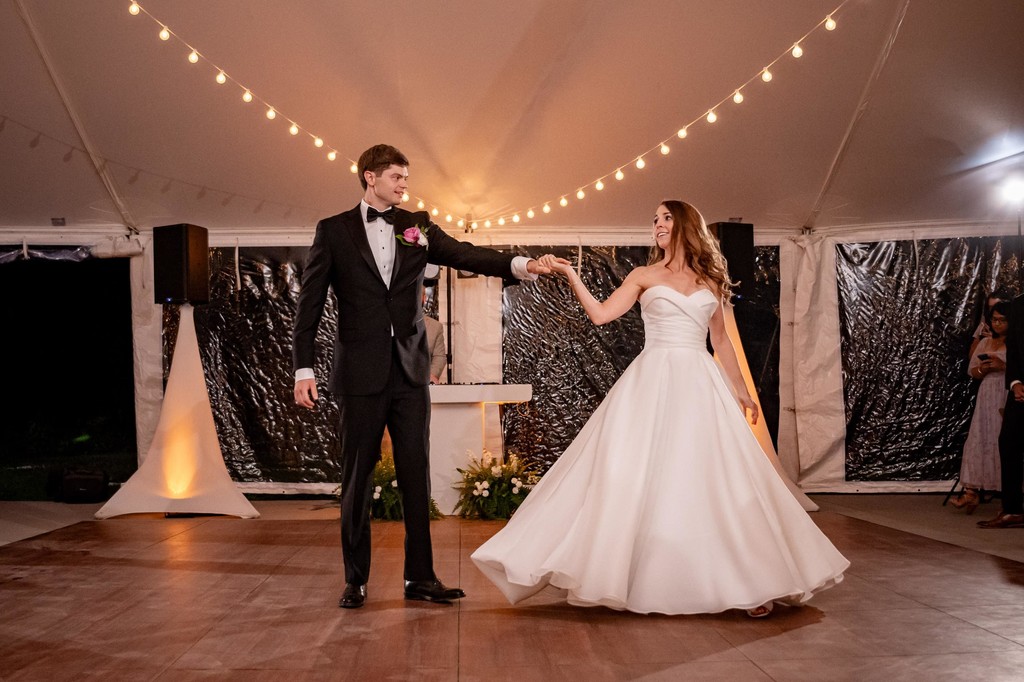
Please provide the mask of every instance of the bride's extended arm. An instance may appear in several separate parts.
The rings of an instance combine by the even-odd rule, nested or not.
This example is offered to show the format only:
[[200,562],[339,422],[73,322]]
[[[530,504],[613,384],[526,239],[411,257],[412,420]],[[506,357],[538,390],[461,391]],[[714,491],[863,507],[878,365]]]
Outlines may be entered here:
[[571,266],[563,263],[549,262],[545,261],[546,256],[541,258],[541,263],[567,277],[574,294],[583,307],[590,320],[597,325],[601,325],[613,321],[627,312],[637,300],[642,290],[637,281],[639,277],[636,270],[630,272],[621,285],[603,302],[597,300],[589,291]]
[[758,411],[757,404],[750,395],[740,369],[734,346],[728,336],[725,326],[723,303],[719,304],[709,323],[709,329],[712,345],[740,403],[744,410],[750,410],[752,423],[756,424],[758,417]]

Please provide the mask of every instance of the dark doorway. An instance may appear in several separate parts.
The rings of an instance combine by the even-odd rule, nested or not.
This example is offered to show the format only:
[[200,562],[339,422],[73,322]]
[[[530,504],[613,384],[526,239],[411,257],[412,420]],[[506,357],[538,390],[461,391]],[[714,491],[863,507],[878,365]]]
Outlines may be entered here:
[[0,499],[46,499],[52,496],[47,490],[47,480],[64,467],[107,471],[113,481],[124,481],[137,467],[134,409],[133,358],[129,258],[72,261],[34,258],[0,265],[0,357],[3,361],[2,402],[0,409]]

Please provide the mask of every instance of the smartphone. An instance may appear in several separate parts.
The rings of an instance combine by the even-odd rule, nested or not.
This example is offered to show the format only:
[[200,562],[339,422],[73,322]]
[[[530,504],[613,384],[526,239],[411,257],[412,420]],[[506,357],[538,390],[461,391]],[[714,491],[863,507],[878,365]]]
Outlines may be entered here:
[[987,361],[988,360],[990,356],[986,353],[982,353],[977,356],[979,360],[983,361]]

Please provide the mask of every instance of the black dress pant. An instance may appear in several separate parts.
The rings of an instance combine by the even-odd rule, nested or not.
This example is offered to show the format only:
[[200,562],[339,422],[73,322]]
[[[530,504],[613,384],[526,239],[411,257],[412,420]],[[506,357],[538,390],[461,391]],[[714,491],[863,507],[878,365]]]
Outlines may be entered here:
[[999,437],[999,446],[1002,488],[1001,492],[1003,512],[1009,514],[1020,514],[1024,511],[1022,489],[1024,482],[1024,402],[1015,401],[1012,390],[1008,395]]
[[365,585],[370,577],[371,536],[369,513],[373,490],[372,475],[380,456],[381,442],[386,425],[391,437],[399,491],[402,497],[406,535],[404,574],[406,580],[434,580],[429,521],[430,482],[429,461],[429,431],[430,399],[428,386],[414,386],[406,377],[393,346],[390,371],[385,390],[375,395],[338,395],[342,465],[341,534],[346,583]]

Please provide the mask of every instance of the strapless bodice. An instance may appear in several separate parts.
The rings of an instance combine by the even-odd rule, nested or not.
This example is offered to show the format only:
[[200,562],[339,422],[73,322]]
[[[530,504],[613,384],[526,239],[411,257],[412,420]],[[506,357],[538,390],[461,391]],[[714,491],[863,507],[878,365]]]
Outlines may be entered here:
[[688,348],[706,350],[706,343],[709,321],[718,305],[718,300],[709,289],[700,289],[687,296],[667,285],[656,285],[644,291],[640,296],[641,312],[645,330],[645,348]]

